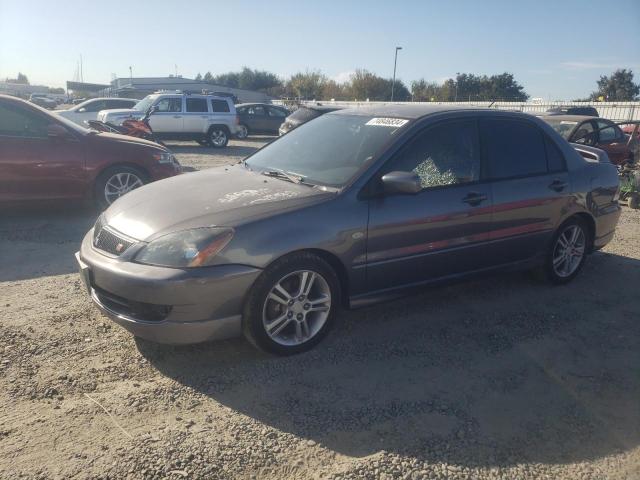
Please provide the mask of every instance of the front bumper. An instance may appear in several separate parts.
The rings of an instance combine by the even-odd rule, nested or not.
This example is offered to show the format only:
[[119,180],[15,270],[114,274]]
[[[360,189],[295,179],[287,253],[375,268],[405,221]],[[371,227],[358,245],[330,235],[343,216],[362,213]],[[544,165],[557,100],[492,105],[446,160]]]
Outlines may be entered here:
[[227,265],[188,269],[178,269],[143,265],[101,253],[92,246],[93,229],[84,238],[80,251],[76,253],[81,277],[93,301],[104,314],[136,336],[160,343],[175,344],[188,344],[233,337],[241,334],[241,315],[245,296],[262,270],[242,265]]

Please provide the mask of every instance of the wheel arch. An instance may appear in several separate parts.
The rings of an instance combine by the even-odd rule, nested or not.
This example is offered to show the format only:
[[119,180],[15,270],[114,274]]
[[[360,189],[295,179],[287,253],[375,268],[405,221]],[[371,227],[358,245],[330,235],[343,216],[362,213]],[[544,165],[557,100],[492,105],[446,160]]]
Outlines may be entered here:
[[302,253],[310,253],[324,260],[333,270],[335,272],[339,282],[340,292],[340,304],[344,307],[348,308],[349,302],[349,279],[345,265],[343,263],[338,256],[326,250],[315,248],[302,248],[304,249],[293,250],[273,259],[264,269],[265,270],[278,261],[289,256]]
[[586,224],[588,231],[589,239],[588,237],[589,244],[588,251],[592,252],[596,233],[596,225],[595,220],[592,215],[586,212],[577,212],[564,219],[562,223],[558,226],[556,230],[558,230],[565,224],[569,221],[576,218],[582,220]]
[[213,123],[215,124],[210,124],[207,129],[207,135],[209,135],[214,128],[221,128],[225,130],[228,136],[232,135],[231,134],[229,127],[227,125],[223,124]]

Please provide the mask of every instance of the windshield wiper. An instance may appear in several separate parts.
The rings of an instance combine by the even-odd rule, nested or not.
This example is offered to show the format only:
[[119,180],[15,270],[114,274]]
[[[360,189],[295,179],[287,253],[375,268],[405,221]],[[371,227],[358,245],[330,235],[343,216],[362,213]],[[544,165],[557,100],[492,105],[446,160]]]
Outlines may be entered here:
[[303,183],[303,177],[281,170],[271,169],[273,170],[266,170],[262,172],[262,175],[273,177],[280,178],[290,181],[293,183],[298,184]]

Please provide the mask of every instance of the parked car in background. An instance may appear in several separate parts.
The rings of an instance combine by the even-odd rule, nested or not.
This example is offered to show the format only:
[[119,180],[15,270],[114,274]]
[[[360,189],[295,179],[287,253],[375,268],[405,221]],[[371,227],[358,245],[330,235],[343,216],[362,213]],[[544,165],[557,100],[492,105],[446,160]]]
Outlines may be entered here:
[[558,106],[547,110],[546,113],[552,115],[579,115],[595,117],[599,117],[599,114],[596,108],[589,106]]
[[588,254],[612,240],[620,213],[618,172],[601,150],[582,146],[596,157],[588,162],[547,124],[529,114],[421,105],[396,105],[345,110],[326,114],[288,133],[234,166],[213,168],[148,185],[129,194],[108,208],[84,238],[77,257],[81,275],[94,302],[105,314],[137,336],[164,343],[192,343],[244,334],[252,343],[269,352],[286,355],[306,350],[318,343],[330,329],[339,306],[356,307],[399,296],[422,286],[499,270],[538,268],[554,283],[567,283],[577,276]]
[[140,119],[153,107],[154,111],[149,120],[150,126],[158,139],[184,140],[194,140],[203,146],[207,145],[219,148],[225,147],[231,137],[237,135],[239,128],[239,120],[237,116],[235,106],[231,98],[200,94],[177,93],[155,93],[147,96],[130,109],[105,110],[98,113],[97,121],[119,125],[126,119],[131,118]]
[[246,103],[236,105],[237,113],[239,117],[239,128],[236,136],[241,139],[246,137],[251,134],[270,134],[277,135],[280,127],[290,113],[286,108],[268,104],[260,103]]
[[56,108],[57,104],[55,100],[48,97],[44,94],[37,94],[35,93],[30,95],[29,100],[30,102],[43,108],[51,110]]
[[342,109],[343,107],[315,105],[303,105],[288,116],[279,128],[279,135],[283,135],[303,124],[311,120],[327,113]]
[[35,201],[72,200],[89,200],[104,208],[124,194],[144,184],[181,173],[181,167],[172,154],[166,148],[151,142],[120,135],[98,133],[15,97],[0,95],[0,201],[2,205]]
[[618,125],[611,121],[606,119],[587,116],[568,115],[539,116],[569,142],[596,147],[606,151],[612,163],[620,165],[634,161],[634,152],[636,148],[630,135],[625,134]]
[[87,127],[87,120],[95,120],[98,114],[101,110],[131,108],[139,101],[135,99],[113,98],[96,98],[87,100],[66,110],[56,110],[55,113],[82,126]]
[[85,98],[76,98],[71,101],[72,104],[75,105],[82,103],[88,99]]

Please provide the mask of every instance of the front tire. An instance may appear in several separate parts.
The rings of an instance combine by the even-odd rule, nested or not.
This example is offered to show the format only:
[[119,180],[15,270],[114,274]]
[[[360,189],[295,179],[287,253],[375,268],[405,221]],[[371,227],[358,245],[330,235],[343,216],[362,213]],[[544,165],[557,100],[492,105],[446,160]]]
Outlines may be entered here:
[[246,139],[249,135],[249,130],[247,126],[243,124],[240,124],[238,128],[238,132],[235,136],[239,139]]
[[554,235],[545,259],[544,272],[547,278],[552,282],[556,284],[566,284],[575,278],[583,267],[592,240],[588,229],[585,222],[578,218],[573,218],[562,224]]
[[115,166],[107,169],[99,175],[96,181],[94,189],[94,193],[96,204],[103,210],[110,206],[114,201],[130,191],[143,185],[148,182],[147,176],[140,171],[134,168],[126,166]]
[[261,350],[278,355],[291,355],[309,350],[319,343],[327,334],[334,322],[339,302],[339,282],[335,272],[327,262],[312,253],[296,253],[276,261],[262,273],[253,286],[246,301],[243,318],[243,331],[246,338]]
[[225,128],[221,127],[211,127],[208,133],[208,140],[210,145],[215,148],[223,148],[227,146],[229,140],[229,136],[228,132]]

